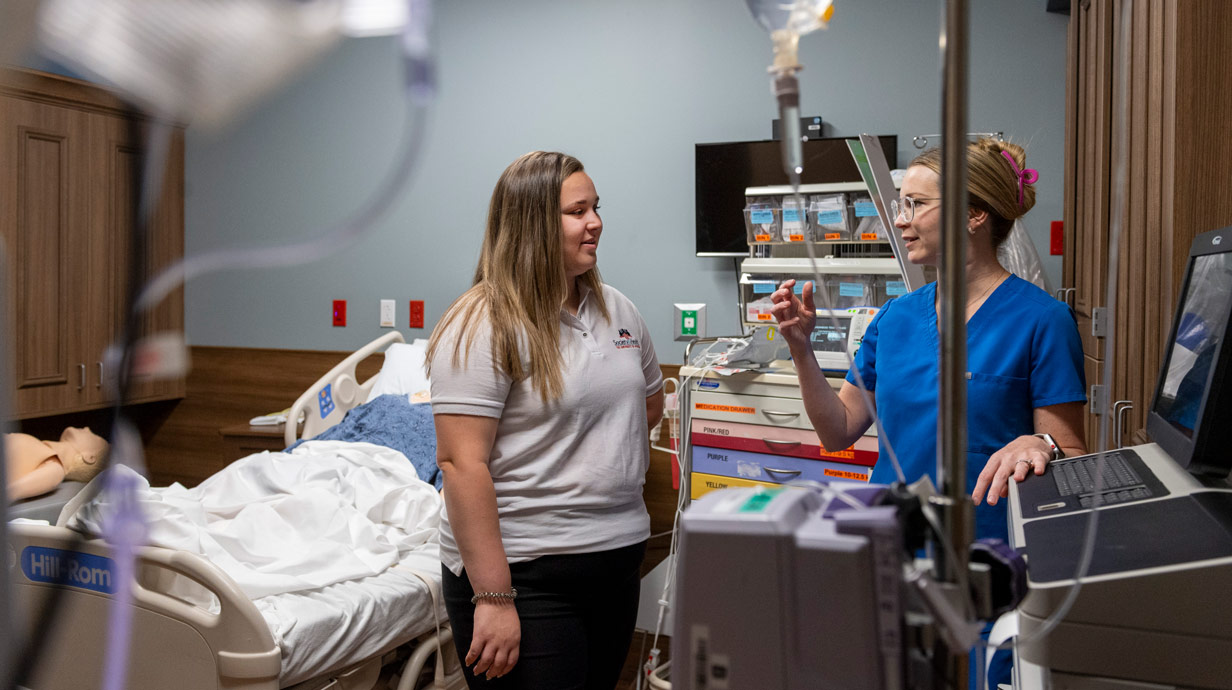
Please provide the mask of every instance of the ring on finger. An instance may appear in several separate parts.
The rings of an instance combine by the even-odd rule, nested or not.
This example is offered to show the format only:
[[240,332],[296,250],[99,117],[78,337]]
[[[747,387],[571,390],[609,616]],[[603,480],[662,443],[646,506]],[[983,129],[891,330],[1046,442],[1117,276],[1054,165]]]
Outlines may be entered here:
[[1032,466],[1033,464],[1030,460],[1021,459],[1015,462],[1014,468],[1016,469],[1017,465],[1020,464],[1027,464],[1028,466]]

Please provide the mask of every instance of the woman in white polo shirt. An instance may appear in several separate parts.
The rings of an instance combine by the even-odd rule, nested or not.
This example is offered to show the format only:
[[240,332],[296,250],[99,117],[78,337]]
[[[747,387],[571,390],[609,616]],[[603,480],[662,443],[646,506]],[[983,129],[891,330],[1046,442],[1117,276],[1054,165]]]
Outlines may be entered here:
[[471,688],[614,688],[626,657],[636,617],[640,567],[650,526],[641,491],[648,462],[647,428],[659,422],[663,407],[662,378],[647,327],[632,302],[601,281],[595,264],[602,225],[595,186],[577,159],[561,153],[531,152],[506,168],[494,188],[474,286],[452,304],[433,332],[428,352],[439,464],[443,472],[445,507],[440,536],[446,606]]

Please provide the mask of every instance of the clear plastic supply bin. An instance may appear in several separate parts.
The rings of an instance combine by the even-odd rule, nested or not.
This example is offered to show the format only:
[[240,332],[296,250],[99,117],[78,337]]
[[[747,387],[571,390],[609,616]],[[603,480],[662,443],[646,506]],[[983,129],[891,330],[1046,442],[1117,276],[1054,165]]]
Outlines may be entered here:
[[744,215],[748,243],[752,244],[782,241],[782,211],[778,198],[766,196],[747,197]]
[[839,194],[817,195],[810,196],[808,217],[812,230],[813,239],[817,241],[847,241],[851,239],[850,217],[847,202],[847,194]]
[[852,234],[852,239],[862,241],[883,241],[887,239],[875,205],[871,197],[867,195],[854,195],[851,204],[853,222],[854,228]]

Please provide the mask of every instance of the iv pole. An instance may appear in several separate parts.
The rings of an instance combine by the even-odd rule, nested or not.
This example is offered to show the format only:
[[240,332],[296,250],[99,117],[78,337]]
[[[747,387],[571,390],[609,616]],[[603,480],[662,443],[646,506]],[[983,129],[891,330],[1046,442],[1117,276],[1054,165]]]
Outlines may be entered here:
[[[945,19],[941,41],[943,51],[942,172],[942,215],[939,324],[941,348],[940,361],[937,474],[942,498],[939,512],[943,529],[953,544],[954,562],[947,562],[944,549],[936,549],[937,576],[940,581],[951,584],[966,581],[967,547],[972,541],[972,505],[966,494],[967,405],[966,386],[966,267],[967,181],[966,136],[967,122],[968,0],[945,0]],[[934,661],[936,670],[951,682],[951,687],[965,688],[968,684],[967,649],[948,649],[943,636],[939,636]]]

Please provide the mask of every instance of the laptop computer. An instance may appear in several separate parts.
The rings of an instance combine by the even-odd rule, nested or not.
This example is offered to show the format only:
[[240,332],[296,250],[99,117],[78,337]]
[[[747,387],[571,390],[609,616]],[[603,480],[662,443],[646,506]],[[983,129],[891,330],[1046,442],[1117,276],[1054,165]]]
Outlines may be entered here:
[[1093,677],[1226,688],[1232,673],[1232,600],[1226,595],[1232,580],[1232,418],[1232,231],[1232,227],[1201,234],[1193,242],[1168,341],[1148,415],[1147,432],[1153,443],[1113,451],[1104,457],[1086,456],[1055,461],[1045,475],[1010,484],[1010,538],[1028,560],[1028,595],[1019,609],[1020,634],[1028,639],[1060,605],[1071,590],[1085,552],[1087,530],[1093,509],[1100,509],[1087,574],[1072,607],[1052,633],[1017,647],[1025,668],[1048,668],[1054,677]]

